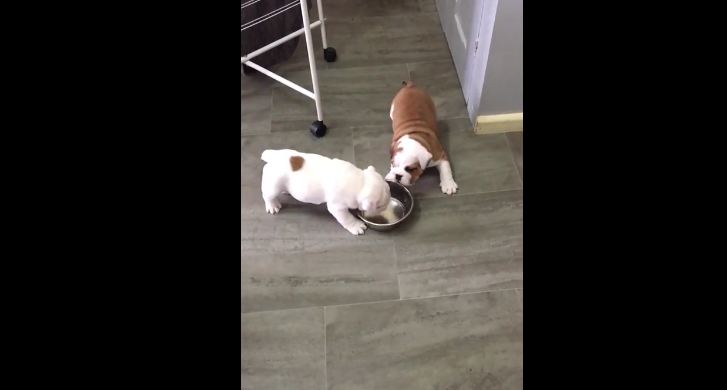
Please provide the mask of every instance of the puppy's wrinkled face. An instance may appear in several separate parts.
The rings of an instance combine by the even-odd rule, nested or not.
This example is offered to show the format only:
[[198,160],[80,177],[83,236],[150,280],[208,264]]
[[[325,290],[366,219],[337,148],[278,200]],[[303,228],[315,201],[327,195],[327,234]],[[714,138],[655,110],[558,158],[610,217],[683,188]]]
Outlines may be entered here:
[[364,212],[364,216],[370,217],[381,214],[389,205],[391,195],[389,186],[381,175],[377,172],[373,166],[369,166],[364,172],[365,182],[360,198],[359,205],[359,209]]
[[415,183],[427,167],[432,157],[431,153],[419,143],[405,136],[404,136],[392,150],[391,166],[390,171],[386,176],[386,180],[398,182],[406,186],[410,186]]
[[402,166],[392,161],[390,172],[386,175],[386,180],[398,182],[406,186],[411,186],[416,182],[423,172],[423,170],[417,161],[409,161]]

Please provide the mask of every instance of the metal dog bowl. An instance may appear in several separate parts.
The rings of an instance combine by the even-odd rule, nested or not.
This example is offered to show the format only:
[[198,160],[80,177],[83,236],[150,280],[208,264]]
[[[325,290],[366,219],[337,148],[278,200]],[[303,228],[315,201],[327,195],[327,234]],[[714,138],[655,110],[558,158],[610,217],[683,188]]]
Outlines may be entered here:
[[356,214],[369,228],[379,231],[386,231],[391,229],[402,223],[410,214],[413,208],[414,199],[411,193],[404,185],[395,182],[387,181],[390,188],[391,198],[386,211],[380,215],[369,217],[365,217],[362,211],[358,210]]

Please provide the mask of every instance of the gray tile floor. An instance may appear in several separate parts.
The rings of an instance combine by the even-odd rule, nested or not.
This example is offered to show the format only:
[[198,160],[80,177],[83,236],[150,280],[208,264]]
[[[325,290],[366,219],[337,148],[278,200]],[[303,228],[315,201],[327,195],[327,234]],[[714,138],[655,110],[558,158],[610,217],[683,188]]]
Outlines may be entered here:
[[[242,293],[242,389],[522,389],[522,214],[522,133],[474,136],[454,67],[438,19],[433,0],[324,0],[330,45],[337,49],[339,61],[329,64],[321,59],[319,33],[313,32],[328,134],[317,140],[306,129],[316,115],[313,101],[261,75],[243,76],[241,88],[242,120],[241,128],[242,168],[241,208]],[[267,215],[259,192],[262,164],[259,155],[265,148],[290,148],[345,159],[361,167],[372,165],[385,174],[391,135],[389,105],[402,80],[410,78],[430,91],[437,107],[442,139],[450,154],[459,192],[451,198],[439,192],[437,171],[427,172],[413,189],[417,202],[409,223],[389,233],[370,232],[355,238],[337,224],[322,206],[305,205],[285,197],[280,215]],[[272,69],[310,89],[310,83],[305,46],[302,41],[292,58]]]

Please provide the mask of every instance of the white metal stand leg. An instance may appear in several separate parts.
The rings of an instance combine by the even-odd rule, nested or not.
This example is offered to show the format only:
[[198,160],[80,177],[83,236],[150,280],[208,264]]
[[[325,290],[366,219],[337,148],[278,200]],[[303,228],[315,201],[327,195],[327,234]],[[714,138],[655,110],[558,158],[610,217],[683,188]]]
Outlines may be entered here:
[[[308,58],[310,67],[314,98],[316,106],[317,115],[318,121],[322,122],[323,118],[317,72],[315,57],[313,49],[313,44],[308,12],[307,5],[307,0],[300,0],[300,4],[305,32],[305,36]],[[325,23],[321,23],[321,27],[322,29]]]
[[324,49],[324,50],[328,47],[327,42],[324,14],[323,13],[322,0],[317,0],[317,4],[318,18],[322,22],[321,27],[321,31],[322,45]]
[[317,0],[318,12],[319,19],[322,23],[320,27],[321,27],[321,34],[322,44],[324,51],[324,59],[328,62],[333,62],[336,60],[337,56],[335,49],[331,47],[328,47],[327,40],[327,35],[325,25],[325,19],[323,11],[322,0]]
[[[310,130],[317,137],[323,137],[327,129],[323,121],[322,105],[312,39],[311,29],[321,26],[321,34],[324,51],[324,59],[329,62],[335,61],[336,57],[335,49],[327,46],[327,39],[325,29],[325,22],[323,11],[322,0],[317,0],[319,20],[311,24],[308,12],[308,0],[299,0],[303,24],[302,28],[246,55],[241,58],[241,63],[250,67],[276,80],[315,101],[316,107],[317,120],[312,123]],[[251,61],[255,57],[303,34],[305,35],[306,44],[313,88],[312,92],[273,72]],[[241,25],[241,32],[291,9],[295,6],[295,0],[293,2]],[[258,1],[250,1],[242,4],[241,8],[249,7]]]

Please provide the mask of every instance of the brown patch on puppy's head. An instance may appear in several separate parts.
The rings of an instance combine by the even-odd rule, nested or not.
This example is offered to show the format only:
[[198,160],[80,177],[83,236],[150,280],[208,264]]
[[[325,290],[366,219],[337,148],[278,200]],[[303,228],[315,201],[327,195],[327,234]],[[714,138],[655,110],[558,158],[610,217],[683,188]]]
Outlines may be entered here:
[[290,158],[290,162],[292,170],[295,171],[301,169],[304,164],[305,161],[303,157],[299,156],[291,156]]
[[395,149],[392,148],[390,153],[391,161],[393,162],[394,157],[396,153],[400,152],[404,149],[400,147],[399,147]]
[[401,147],[399,147],[399,141],[392,143],[390,150],[390,158],[393,160],[395,154],[402,151],[404,149]]

